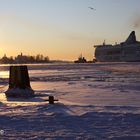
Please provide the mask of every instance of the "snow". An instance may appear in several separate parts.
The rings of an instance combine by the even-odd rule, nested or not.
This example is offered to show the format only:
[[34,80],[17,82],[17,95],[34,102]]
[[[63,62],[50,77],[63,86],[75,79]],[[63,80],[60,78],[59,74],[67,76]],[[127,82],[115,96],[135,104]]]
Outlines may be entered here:
[[[2,68],[3,75],[0,75],[0,103],[0,130],[4,130],[4,134],[0,135],[0,139],[18,139],[22,140],[29,139],[33,140],[38,139],[42,140],[49,139],[66,139],[71,140],[75,139],[80,140],[98,140],[102,139],[121,140],[140,140],[140,63],[98,63],[96,64],[59,64],[37,65],[28,65],[32,88],[35,90],[36,97],[27,99],[22,98],[14,99],[10,98],[6,99],[4,91],[8,89],[8,75],[7,68]],[[52,105],[45,101],[49,95],[53,95],[59,101]]]

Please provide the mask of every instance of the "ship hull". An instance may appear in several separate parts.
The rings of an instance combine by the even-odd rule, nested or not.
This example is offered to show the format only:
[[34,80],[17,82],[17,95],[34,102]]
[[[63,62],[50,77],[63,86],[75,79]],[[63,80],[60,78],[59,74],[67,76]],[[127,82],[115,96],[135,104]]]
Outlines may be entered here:
[[95,50],[95,56],[98,62],[140,62],[140,44],[135,45],[133,44],[134,45],[123,46],[119,45],[121,46],[104,47],[97,47]]
[[99,45],[93,47],[95,47],[95,57],[98,62],[140,62],[140,42],[136,41],[136,38],[135,33],[133,30],[126,41],[121,43],[117,45],[118,44],[114,45],[106,45],[104,42],[103,45]]

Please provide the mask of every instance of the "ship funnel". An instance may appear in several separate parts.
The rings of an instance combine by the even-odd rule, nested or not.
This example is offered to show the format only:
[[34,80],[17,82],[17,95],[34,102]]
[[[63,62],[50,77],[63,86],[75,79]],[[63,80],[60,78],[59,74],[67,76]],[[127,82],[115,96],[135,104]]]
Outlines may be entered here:
[[137,42],[136,39],[135,31],[132,31],[129,36],[125,42],[125,44],[132,44]]

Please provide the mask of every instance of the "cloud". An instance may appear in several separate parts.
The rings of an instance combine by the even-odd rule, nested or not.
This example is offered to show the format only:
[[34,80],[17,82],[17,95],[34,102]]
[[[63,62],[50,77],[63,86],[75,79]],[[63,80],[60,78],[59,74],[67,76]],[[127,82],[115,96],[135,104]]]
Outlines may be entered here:
[[32,19],[23,18],[25,17],[20,17],[16,15],[8,14],[9,15],[4,14],[6,15],[0,15],[0,23],[3,24],[8,27],[9,26],[11,27],[12,26],[14,27],[15,25],[18,29],[19,28],[27,30],[35,31],[39,32],[37,31],[43,31],[45,27],[46,28],[48,27],[45,25],[42,26],[41,22],[38,21],[34,19],[30,20]]
[[137,28],[135,29],[140,28],[140,17],[139,17],[135,20],[134,24],[134,28]]
[[140,28],[140,14],[135,14],[132,20],[132,22],[133,28],[138,29]]

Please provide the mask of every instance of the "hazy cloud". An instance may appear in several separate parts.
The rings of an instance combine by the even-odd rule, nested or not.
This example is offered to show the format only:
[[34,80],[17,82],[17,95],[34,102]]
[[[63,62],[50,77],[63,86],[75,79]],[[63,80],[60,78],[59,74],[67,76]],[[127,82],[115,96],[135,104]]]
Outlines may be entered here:
[[132,20],[133,28],[137,29],[140,28],[140,14],[135,14],[135,15]]
[[32,20],[22,17],[21,17],[14,15],[10,14],[12,15],[7,14],[9,15],[4,14],[6,15],[0,15],[0,21],[1,25],[3,23],[8,26],[13,25],[17,26],[17,28],[22,28],[27,30],[36,31],[44,30],[45,27],[46,29],[46,26],[42,26],[39,21]]

